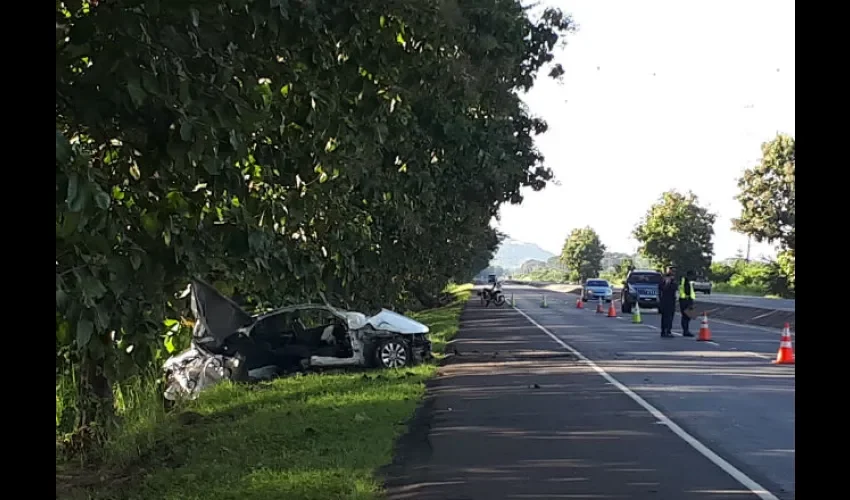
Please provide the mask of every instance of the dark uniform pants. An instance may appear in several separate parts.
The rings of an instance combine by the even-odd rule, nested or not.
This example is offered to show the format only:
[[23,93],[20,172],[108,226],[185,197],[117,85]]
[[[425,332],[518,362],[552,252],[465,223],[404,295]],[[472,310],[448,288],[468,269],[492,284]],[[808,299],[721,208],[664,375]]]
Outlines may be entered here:
[[675,314],[675,303],[661,303],[659,308],[661,315],[661,329],[662,333],[668,333],[672,332],[673,319]]
[[693,300],[689,299],[680,299],[679,304],[680,304],[681,322],[683,333],[689,333],[689,329],[690,319],[685,313],[687,309],[693,306]]

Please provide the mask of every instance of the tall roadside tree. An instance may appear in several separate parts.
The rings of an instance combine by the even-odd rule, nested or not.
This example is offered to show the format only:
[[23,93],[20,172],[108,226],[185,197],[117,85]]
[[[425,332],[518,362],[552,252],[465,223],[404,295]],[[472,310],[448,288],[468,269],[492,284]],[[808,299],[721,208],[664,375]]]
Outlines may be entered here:
[[699,273],[707,270],[710,266],[713,252],[713,242],[715,215],[699,205],[697,196],[692,193],[683,194],[674,190],[663,193],[658,202],[652,205],[645,216],[633,231],[633,235],[640,244],[639,252],[658,266],[676,265],[681,271],[692,270]]
[[790,289],[794,288],[795,270],[795,139],[789,135],[778,134],[774,139],[762,145],[762,157],[759,164],[746,171],[738,183],[740,191],[737,197],[742,206],[741,216],[733,220],[733,229],[754,238],[758,242],[776,243],[780,251],[777,262],[782,274],[788,279]]
[[590,227],[586,227],[573,230],[567,238],[563,246],[560,258],[561,262],[570,270],[571,278],[581,281],[598,276],[602,266],[601,261],[606,249],[595,230]]
[[226,294],[240,292],[259,307],[326,298],[347,307],[406,306],[438,294],[449,280],[469,277],[492,257],[500,236],[488,225],[503,203],[521,203],[521,188],[542,189],[551,176],[533,142],[547,125],[524,110],[519,94],[530,89],[540,71],[556,77],[564,73],[551,54],[561,35],[573,27],[570,18],[551,8],[533,20],[518,0],[499,0],[482,9],[477,2],[368,0],[357,2],[334,0],[302,3],[261,0],[109,1],[56,1],[56,340],[57,376],[79,381],[78,428],[111,411],[112,386],[133,375],[158,369],[163,358],[187,343],[186,301],[176,297],[191,276],[203,276]]

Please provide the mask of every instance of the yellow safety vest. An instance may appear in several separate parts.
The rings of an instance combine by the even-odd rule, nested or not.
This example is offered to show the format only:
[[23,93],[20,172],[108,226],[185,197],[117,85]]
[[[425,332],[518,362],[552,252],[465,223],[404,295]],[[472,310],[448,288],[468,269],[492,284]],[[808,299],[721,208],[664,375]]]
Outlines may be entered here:
[[679,291],[679,298],[682,299],[690,298],[691,300],[695,300],[695,293],[692,282],[689,283],[690,287],[689,294],[690,295],[686,294],[685,285],[685,278],[682,278],[680,282]]

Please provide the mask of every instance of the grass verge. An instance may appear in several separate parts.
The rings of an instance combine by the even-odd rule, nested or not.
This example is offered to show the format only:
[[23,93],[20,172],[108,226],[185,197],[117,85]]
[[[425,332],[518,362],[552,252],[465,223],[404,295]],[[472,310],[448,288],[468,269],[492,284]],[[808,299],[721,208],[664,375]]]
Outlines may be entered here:
[[[208,390],[185,408],[147,426],[137,422],[107,445],[108,465],[96,471],[73,471],[57,465],[57,498],[81,498],[126,500],[255,499],[368,499],[380,497],[380,482],[373,476],[376,469],[390,462],[395,439],[401,434],[424,393],[424,382],[436,372],[436,365],[426,364],[402,370],[338,372],[291,377],[254,385],[225,383]],[[431,328],[431,338],[438,355],[457,332],[460,312],[471,291],[471,284],[451,288],[455,301],[443,307],[410,314]]]

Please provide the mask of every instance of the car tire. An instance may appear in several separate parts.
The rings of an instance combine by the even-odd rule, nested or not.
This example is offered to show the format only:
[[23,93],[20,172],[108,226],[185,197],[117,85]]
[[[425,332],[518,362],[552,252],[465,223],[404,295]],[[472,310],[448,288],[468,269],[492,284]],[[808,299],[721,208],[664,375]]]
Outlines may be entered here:
[[375,362],[378,367],[386,369],[391,369],[409,367],[412,363],[412,357],[410,349],[406,342],[397,337],[382,340],[376,347],[375,352]]

